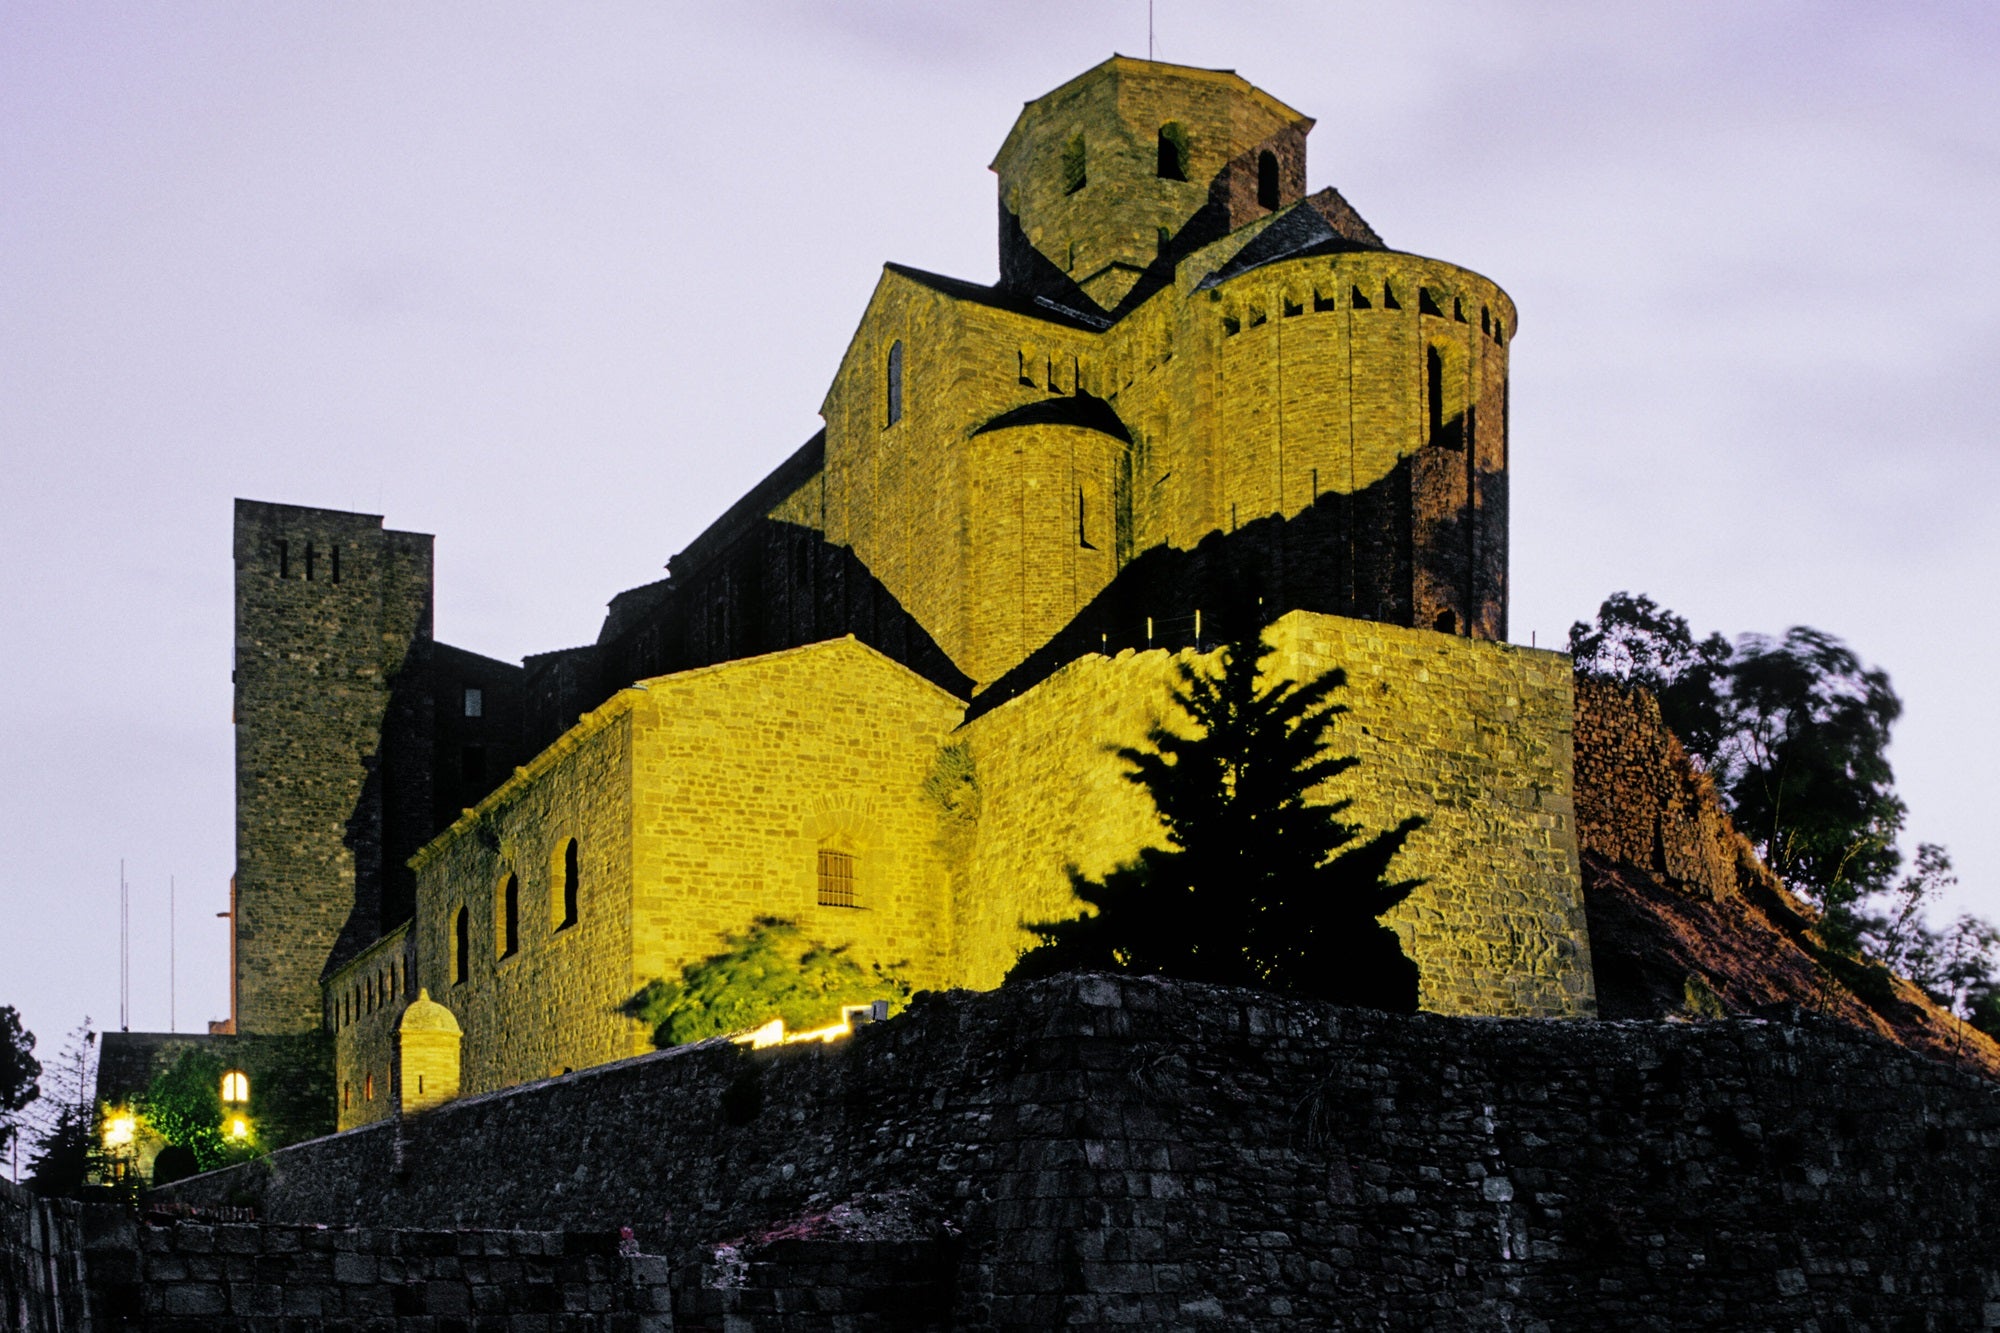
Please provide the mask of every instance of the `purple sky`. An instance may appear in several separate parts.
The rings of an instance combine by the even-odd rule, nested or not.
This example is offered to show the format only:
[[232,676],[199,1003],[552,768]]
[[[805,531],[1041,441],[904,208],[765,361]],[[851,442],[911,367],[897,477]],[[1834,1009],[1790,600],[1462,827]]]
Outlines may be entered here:
[[[105,5],[12,0],[0,9],[0,838],[0,1003],[17,1003],[49,1058],[83,1014],[117,1025],[117,863],[133,883],[132,1027],[168,1025],[167,878],[179,882],[179,1025],[226,1013],[225,893],[232,860],[230,499],[236,496],[380,512],[392,526],[437,534],[439,637],[502,658],[592,640],[608,596],[642,581],[817,426],[816,407],[885,259],[987,281],[995,272],[993,156],[1020,105],[1116,51],[1145,54],[1146,4]],[[1309,186],[1337,185],[1392,246],[1464,263],[1506,286],[1523,315],[1513,354],[1513,629],[1548,646],[1612,589],[1646,590],[1706,630],[1830,629],[1889,672],[1909,705],[1893,753],[1916,839],[1946,842],[1962,870],[1961,905],[2000,917],[2000,831],[1986,765],[2000,748],[1994,499],[2000,476],[1987,423],[2000,292],[2000,11],[1978,3],[1157,3],[1160,58],[1233,69],[1316,118]]]

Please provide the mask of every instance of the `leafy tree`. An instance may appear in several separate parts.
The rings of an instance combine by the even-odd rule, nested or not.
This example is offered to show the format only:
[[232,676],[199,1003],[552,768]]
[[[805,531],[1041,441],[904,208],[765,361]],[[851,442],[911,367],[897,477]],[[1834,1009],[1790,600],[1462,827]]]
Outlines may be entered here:
[[1026,979],[1081,969],[1175,976],[1406,1012],[1417,1008],[1418,974],[1392,930],[1378,921],[1422,881],[1387,879],[1388,866],[1422,820],[1412,818],[1371,838],[1340,818],[1352,802],[1312,803],[1309,793],[1356,766],[1356,758],[1329,754],[1330,733],[1345,707],[1332,701],[1346,679],[1337,667],[1308,682],[1259,681],[1269,645],[1240,642],[1224,647],[1216,675],[1182,661],[1173,699],[1191,726],[1188,735],[1155,725],[1144,748],[1121,748],[1129,779],[1149,794],[1160,816],[1168,846],[1150,848],[1096,882],[1071,871],[1074,888],[1095,914],[1029,926],[1042,942],[1021,957],[1009,979]]
[[211,1170],[247,1155],[242,1145],[233,1145],[224,1132],[224,1114],[220,1096],[220,1080],[225,1067],[219,1056],[204,1047],[192,1046],[184,1049],[170,1067],[156,1075],[135,1101],[135,1108],[149,1126],[169,1144],[191,1151],[200,1170]]
[[88,1181],[95,1160],[91,1113],[88,1106],[65,1102],[56,1107],[38,1140],[35,1154],[30,1161],[26,1186],[44,1197],[65,1198],[77,1196]]
[[899,1006],[911,991],[890,966],[863,967],[849,955],[848,946],[830,947],[807,938],[795,923],[774,917],[759,917],[743,935],[727,935],[725,950],[682,968],[679,981],[653,979],[626,1003],[624,1012],[652,1026],[654,1045],[663,1048],[760,1027],[776,1016],[792,1030],[809,1030],[838,1022],[843,1007],[888,997]]
[[96,1034],[87,1019],[69,1034],[63,1053],[46,1071],[42,1098],[37,1104],[38,1117],[35,1154],[30,1160],[27,1186],[45,1197],[74,1197],[81,1192],[97,1163],[94,1114]]
[[43,1069],[33,1055],[35,1036],[21,1027],[19,1015],[14,1006],[0,1006],[0,1152],[4,1152],[18,1132],[18,1114],[39,1095],[39,1077]]

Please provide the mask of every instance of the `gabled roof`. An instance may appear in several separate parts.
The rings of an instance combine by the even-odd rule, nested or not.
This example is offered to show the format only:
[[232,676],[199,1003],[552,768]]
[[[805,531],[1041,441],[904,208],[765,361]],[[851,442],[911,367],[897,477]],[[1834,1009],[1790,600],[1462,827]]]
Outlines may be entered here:
[[[1270,221],[1258,235],[1242,247],[1230,260],[1198,282],[1196,290],[1210,289],[1251,270],[1286,259],[1362,250],[1383,249],[1378,240],[1374,245],[1339,232],[1315,204],[1317,197],[1294,204]],[[1360,227],[1370,238],[1375,234],[1361,222]],[[1321,194],[1333,195],[1329,189]]]

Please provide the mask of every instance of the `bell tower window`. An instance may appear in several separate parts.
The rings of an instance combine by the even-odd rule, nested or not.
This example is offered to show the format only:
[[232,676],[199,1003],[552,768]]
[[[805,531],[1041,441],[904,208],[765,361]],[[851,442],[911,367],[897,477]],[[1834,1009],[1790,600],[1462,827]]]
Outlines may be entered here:
[[1158,134],[1156,175],[1160,179],[1186,181],[1189,167],[1189,138],[1185,127],[1178,122],[1168,122],[1160,127]]
[[897,340],[890,346],[886,364],[886,425],[896,425],[903,417],[904,349],[901,341]]
[[1267,150],[1258,155],[1258,204],[1268,210],[1275,210],[1280,202],[1279,166],[1275,154]]

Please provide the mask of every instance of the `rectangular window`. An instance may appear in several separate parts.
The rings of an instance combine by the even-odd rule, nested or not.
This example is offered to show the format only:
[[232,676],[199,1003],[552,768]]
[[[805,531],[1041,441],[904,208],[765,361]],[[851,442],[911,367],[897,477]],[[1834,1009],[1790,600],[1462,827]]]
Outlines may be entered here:
[[483,688],[467,686],[463,691],[463,716],[470,718],[483,718]]
[[818,904],[823,906],[846,907],[857,907],[855,888],[854,858],[850,853],[822,848],[818,854]]

